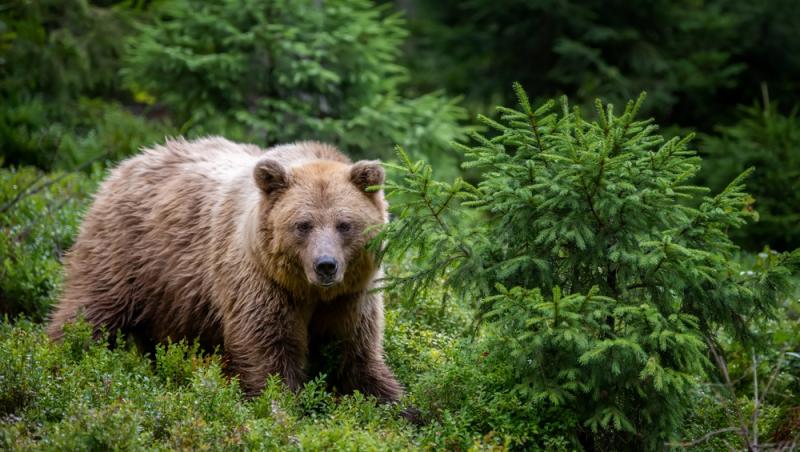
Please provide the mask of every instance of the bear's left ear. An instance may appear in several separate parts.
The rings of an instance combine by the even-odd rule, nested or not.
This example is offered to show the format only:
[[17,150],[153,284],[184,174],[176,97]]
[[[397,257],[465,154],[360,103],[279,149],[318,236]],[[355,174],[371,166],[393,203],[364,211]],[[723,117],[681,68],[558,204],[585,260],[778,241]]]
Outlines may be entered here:
[[263,159],[256,164],[253,174],[256,183],[265,194],[274,194],[279,193],[288,187],[290,178],[289,174],[286,168],[275,160],[267,159]]
[[385,178],[385,172],[379,160],[363,160],[355,163],[352,167],[350,173],[350,180],[361,190],[366,192],[368,187],[372,186],[383,185]]

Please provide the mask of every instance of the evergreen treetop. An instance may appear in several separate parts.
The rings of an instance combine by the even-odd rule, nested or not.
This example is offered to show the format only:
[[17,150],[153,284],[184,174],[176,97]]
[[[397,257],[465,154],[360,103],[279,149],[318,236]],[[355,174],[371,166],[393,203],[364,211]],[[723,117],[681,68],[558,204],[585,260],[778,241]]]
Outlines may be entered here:
[[335,143],[354,157],[387,155],[396,142],[433,154],[464,133],[456,120],[463,116],[463,110],[453,100],[435,93],[409,98],[403,96],[400,87],[407,77],[406,70],[398,62],[402,42],[406,35],[402,19],[385,8],[376,8],[369,0],[345,0],[323,4],[309,0],[275,0],[202,2],[189,0],[180,0],[163,7],[153,23],[141,26],[139,34],[130,38],[122,71],[123,78],[132,91],[157,99],[172,111],[184,134],[195,135],[223,133],[230,138],[252,141],[263,146],[305,139],[312,139]]

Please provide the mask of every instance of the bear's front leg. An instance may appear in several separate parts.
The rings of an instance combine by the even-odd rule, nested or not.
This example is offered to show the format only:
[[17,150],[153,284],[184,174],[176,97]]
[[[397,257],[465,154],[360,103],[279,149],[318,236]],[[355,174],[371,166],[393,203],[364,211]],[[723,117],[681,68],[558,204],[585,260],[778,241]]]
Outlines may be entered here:
[[230,321],[226,322],[224,336],[224,347],[234,371],[239,374],[240,383],[247,396],[256,396],[263,390],[266,380],[270,375],[277,374],[291,390],[295,391],[302,387],[306,379],[305,371],[308,349],[307,328],[293,311],[289,305],[282,303],[263,303],[256,309],[245,309],[232,315]]
[[354,322],[344,322],[352,326],[350,330],[340,331],[344,336],[341,342],[341,361],[338,374],[335,381],[345,393],[357,390],[367,395],[372,395],[384,402],[394,402],[400,399],[404,392],[402,387],[384,360],[382,343],[383,339],[383,327],[384,317],[382,296],[376,293],[363,295],[361,300],[357,301]]

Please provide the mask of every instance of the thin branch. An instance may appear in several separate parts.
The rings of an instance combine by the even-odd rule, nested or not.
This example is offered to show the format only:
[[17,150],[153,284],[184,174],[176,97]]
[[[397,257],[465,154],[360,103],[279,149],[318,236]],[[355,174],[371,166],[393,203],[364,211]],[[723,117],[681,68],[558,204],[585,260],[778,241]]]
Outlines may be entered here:
[[763,404],[764,401],[773,384],[781,370],[784,363],[784,358],[786,353],[789,348],[789,344],[783,346],[779,355],[780,357],[776,365],[767,382],[767,384],[763,391],[761,395],[761,403]]
[[665,445],[670,446],[691,447],[700,444],[709,440],[715,436],[725,433],[732,432],[737,432],[741,429],[738,427],[728,427],[716,430],[707,433],[701,437],[691,441],[675,443],[668,443]]
[[[42,172],[42,174],[24,188],[20,190],[16,197],[9,202],[1,208],[0,207],[0,212],[4,212],[19,201],[21,196],[26,192],[32,187],[41,181],[46,178],[46,172]],[[63,140],[63,136],[59,136],[58,142],[55,147],[55,152],[52,153],[50,160],[48,165],[51,169],[55,161],[61,148],[60,145]]]
[[[59,211],[70,201],[75,199],[67,195],[65,198],[61,200],[56,204],[49,203],[46,207],[44,215],[51,215]],[[20,241],[25,239],[31,231],[37,222],[33,221],[15,235],[13,239],[15,241]],[[73,186],[69,186],[67,191],[71,191]]]
[[451,193],[446,202],[438,209],[434,208],[432,201],[428,196],[427,189],[421,193],[422,199],[429,211],[436,221],[443,233],[449,237],[454,238],[458,241],[458,246],[467,258],[471,255],[469,250],[459,237],[453,233],[440,216],[441,213],[453,198],[455,193]]
[[28,185],[20,190],[15,197],[1,207],[0,208],[0,213],[4,212],[21,200],[21,199],[26,193],[29,189],[43,180],[46,179],[46,172],[41,172],[43,173],[32,182]]
[[583,190],[585,195],[586,200],[595,219],[598,223],[601,228],[605,229],[606,225],[603,221],[599,216],[594,206],[593,200],[590,195],[587,187],[583,186]]
[[455,191],[451,191],[448,195],[447,199],[443,202],[441,206],[436,210],[435,215],[438,216],[448,205],[455,195]]
[[758,389],[758,375],[757,358],[753,349],[752,351],[752,361],[753,377],[754,399],[754,410],[751,419],[752,424],[753,440],[754,445],[758,450],[758,416],[760,404]]
[[605,171],[605,164],[606,162],[605,157],[600,160],[600,167],[596,178],[595,179],[595,183],[592,192],[592,198],[594,198],[599,190],[600,185]]
[[[541,137],[538,129],[538,125],[536,119],[535,114],[531,113],[529,116],[530,123],[534,133],[539,151],[541,155],[545,150],[542,144]],[[546,167],[548,166],[547,160],[543,160]]]
[[426,206],[431,214],[438,224],[443,233],[450,237],[453,237],[453,234],[441,218],[439,214],[442,211],[439,209],[435,209],[430,199],[427,195],[427,191],[422,192],[422,198]]
[[[707,336],[706,341],[710,351],[721,372],[730,397],[735,397],[735,389],[730,377],[725,360],[718,351],[711,338]],[[748,451],[752,451],[757,450],[757,446],[754,446],[751,441],[748,425],[743,414],[735,402],[730,404],[739,421],[740,428],[738,428],[741,437],[745,442]]]
[[45,178],[44,176],[40,177],[30,185],[23,190],[22,190],[10,201],[0,207],[0,214],[8,210],[22,200],[37,193],[58,182],[73,173],[81,171],[97,161],[109,155],[110,151],[107,151],[102,154],[95,157],[83,163],[77,167],[69,171],[66,171],[58,176],[49,180],[41,185],[32,190],[28,190],[34,185]]

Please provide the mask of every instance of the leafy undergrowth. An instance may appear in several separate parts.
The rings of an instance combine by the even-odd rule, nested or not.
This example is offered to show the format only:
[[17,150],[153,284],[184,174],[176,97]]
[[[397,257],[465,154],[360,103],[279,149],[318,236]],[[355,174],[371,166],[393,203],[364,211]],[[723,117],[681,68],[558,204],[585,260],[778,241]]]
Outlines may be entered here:
[[[560,427],[551,421],[558,413],[537,414],[538,406],[524,406],[497,386],[510,372],[509,366],[495,366],[496,360],[486,360],[481,341],[463,336],[468,324],[467,311],[441,293],[423,293],[419,296],[432,302],[410,305],[389,303],[384,344],[389,364],[409,391],[399,405],[383,405],[358,393],[344,396],[326,392],[323,375],[311,380],[299,393],[292,393],[274,376],[259,397],[248,400],[225,369],[224,358],[183,342],[158,346],[154,356],[145,355],[118,336],[115,349],[91,339],[91,327],[83,322],[69,327],[63,344],[48,340],[41,323],[20,319],[0,322],[0,450],[262,450],[326,450],[507,449],[521,446],[553,450],[572,450],[564,432],[575,423],[564,420]],[[416,408],[421,425],[408,422],[402,413],[409,407]]]
[[261,396],[251,400],[244,398],[235,380],[225,374],[223,361],[216,355],[203,355],[197,348],[178,343],[159,348],[153,360],[130,347],[111,348],[91,341],[90,328],[84,324],[73,326],[62,345],[50,343],[40,325],[26,321],[0,324],[0,450],[52,449],[56,450],[165,449],[354,449],[377,450],[419,447],[427,435],[436,435],[435,427],[416,428],[402,418],[400,405],[382,405],[361,395],[335,396],[324,390],[324,381],[320,378],[311,381],[297,395],[288,391],[277,378],[271,379]]
[[[245,400],[235,379],[226,374],[223,359],[182,342],[158,347],[153,358],[123,344],[114,349],[92,341],[90,326],[81,323],[70,328],[63,343],[50,343],[40,324],[24,320],[0,322],[0,450],[400,450],[434,449],[441,450],[525,449],[534,450],[582,450],[574,435],[578,426],[568,410],[526,403],[502,388],[515,376],[513,366],[484,340],[460,337],[454,325],[434,324],[432,314],[446,310],[449,318],[459,318],[453,307],[431,303],[414,313],[403,306],[392,306],[387,315],[386,350],[390,364],[410,390],[400,405],[382,405],[360,394],[340,396],[326,392],[323,376],[310,381],[299,393],[292,393],[275,377],[258,398]],[[753,402],[744,391],[733,405],[725,403],[712,387],[702,386],[680,437],[693,438],[735,425],[739,414],[750,420]],[[786,420],[794,413],[774,404],[762,407],[759,425],[765,435],[783,427],[790,436],[798,432]],[[734,430],[693,446],[691,450],[711,450],[744,443]],[[410,424],[401,414],[407,406],[417,407],[425,424]]]

